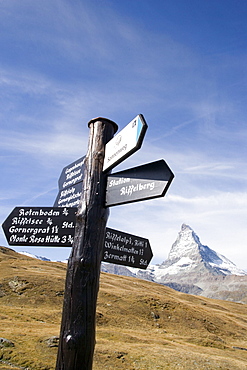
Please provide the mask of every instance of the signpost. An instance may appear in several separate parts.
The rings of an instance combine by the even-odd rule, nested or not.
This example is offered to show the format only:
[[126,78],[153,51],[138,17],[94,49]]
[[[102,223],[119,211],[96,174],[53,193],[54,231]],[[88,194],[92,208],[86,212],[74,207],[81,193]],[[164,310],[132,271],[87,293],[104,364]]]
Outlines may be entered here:
[[154,162],[119,172],[109,175],[107,179],[106,200],[106,206],[111,206],[135,202],[164,196],[168,189],[174,177],[174,175],[164,160],[161,160]]
[[84,162],[85,167],[84,174],[84,188],[76,216],[76,226],[73,247],[68,262],[64,299],[63,313],[61,323],[60,338],[56,366],[56,370],[92,370],[93,356],[95,344],[96,314],[97,297],[99,288],[100,266],[103,252],[106,224],[109,214],[108,209],[104,207],[104,203],[106,183],[106,174],[103,173],[103,163],[105,152],[105,145],[113,136],[117,130],[118,126],[114,122],[104,118],[99,117],[90,121],[88,124],[90,131],[87,155]]
[[164,160],[151,163],[106,176],[108,172],[141,147],[147,128],[144,117],[140,114],[115,136],[118,126],[112,121],[101,117],[93,119],[88,123],[90,131],[87,155],[72,163],[63,169],[58,182],[59,186],[59,192],[53,207],[16,207],[7,218],[3,224],[3,229],[10,245],[55,246],[73,246],[68,262],[60,336],[56,367],[56,370],[92,370],[95,341],[96,309],[99,286],[100,266],[102,261],[146,269],[153,255],[148,239],[111,229],[106,227],[110,206],[124,204],[164,196],[174,176]]
[[103,171],[109,170],[111,169],[128,157],[140,148],[142,144],[147,128],[148,127],[143,115],[140,114],[136,117],[115,136],[106,144],[105,151],[105,156],[104,160]]
[[44,247],[49,246],[62,246],[67,247],[73,244],[76,217],[74,208],[32,207],[15,207],[13,210],[4,222],[2,226],[5,234],[8,241],[9,245],[30,246],[40,246]]
[[152,258],[153,254],[150,245],[149,240],[141,237],[125,233],[117,230],[106,228],[105,242],[104,247],[102,261],[105,262],[139,268],[140,269],[146,269]]

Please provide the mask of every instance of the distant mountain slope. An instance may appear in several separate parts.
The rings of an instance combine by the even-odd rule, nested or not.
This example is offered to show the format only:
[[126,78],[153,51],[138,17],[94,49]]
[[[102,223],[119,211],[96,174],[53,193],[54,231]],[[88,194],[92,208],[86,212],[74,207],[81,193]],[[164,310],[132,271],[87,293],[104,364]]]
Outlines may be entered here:
[[[176,290],[187,293],[206,296],[206,297],[236,301],[237,302],[247,303],[247,272],[240,269],[230,260],[201,243],[199,238],[190,226],[183,224],[176,240],[172,246],[170,252],[166,261],[159,265],[150,265],[146,271],[126,268],[119,270],[117,266],[114,273],[128,275],[130,271],[132,276],[134,276],[166,285]],[[104,264],[104,271],[112,272],[112,267],[108,266]]]
[[29,257],[34,258],[45,261],[51,261],[51,260],[45,257],[41,256],[34,255],[30,253],[25,251],[20,251],[22,252],[18,252],[21,254]]

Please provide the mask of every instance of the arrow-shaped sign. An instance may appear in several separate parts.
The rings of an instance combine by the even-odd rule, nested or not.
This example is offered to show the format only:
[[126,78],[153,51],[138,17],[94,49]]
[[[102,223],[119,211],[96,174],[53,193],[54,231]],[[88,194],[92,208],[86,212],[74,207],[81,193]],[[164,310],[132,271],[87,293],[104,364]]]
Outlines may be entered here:
[[142,144],[147,128],[148,127],[143,115],[140,114],[136,117],[115,136],[106,144],[105,149],[105,154],[103,167],[103,171],[109,170],[111,169],[128,157],[140,148]]
[[119,172],[109,175],[107,179],[106,206],[112,206],[160,197],[164,196],[168,189],[174,176],[174,175],[164,160],[160,160],[155,162],[154,162]]
[[38,246],[42,247],[51,246],[71,246],[73,242],[76,218],[76,208],[64,208],[42,207],[15,207],[13,210],[4,222],[2,226],[9,245],[32,246]]
[[125,233],[114,229],[106,228],[105,240],[103,253],[102,262],[107,262],[115,264],[128,266],[131,267],[135,267],[141,269],[146,269],[153,256],[153,254],[150,245],[149,240],[141,237]]

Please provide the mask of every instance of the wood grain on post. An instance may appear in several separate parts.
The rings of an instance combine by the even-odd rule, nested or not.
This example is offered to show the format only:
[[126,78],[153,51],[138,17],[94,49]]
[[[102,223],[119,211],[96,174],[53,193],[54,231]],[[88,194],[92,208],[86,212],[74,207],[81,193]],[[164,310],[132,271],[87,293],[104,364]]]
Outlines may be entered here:
[[88,125],[90,129],[88,149],[85,161],[84,184],[84,191],[82,195],[78,209],[74,241],[71,254],[69,258],[66,279],[63,312],[61,326],[60,339],[57,359],[56,370],[91,370],[92,366],[95,343],[96,311],[97,298],[99,287],[100,267],[102,255],[106,224],[109,211],[104,205],[106,188],[106,175],[102,172],[105,150],[105,144],[112,138],[118,127],[113,121],[103,118],[97,118],[90,121]]

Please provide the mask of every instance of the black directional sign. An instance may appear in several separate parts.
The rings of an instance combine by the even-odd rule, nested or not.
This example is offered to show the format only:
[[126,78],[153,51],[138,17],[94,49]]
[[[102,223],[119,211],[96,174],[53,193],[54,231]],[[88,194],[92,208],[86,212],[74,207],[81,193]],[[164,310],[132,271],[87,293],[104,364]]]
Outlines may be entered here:
[[13,210],[4,222],[2,226],[9,245],[32,246],[39,246],[43,247],[50,246],[71,246],[73,242],[76,218],[76,209],[64,207],[65,208],[41,207],[15,207]]
[[56,198],[55,202],[53,206],[56,207],[78,207],[83,189],[83,182],[79,182],[74,185],[70,187],[63,189],[60,190]]
[[53,206],[56,207],[78,207],[83,189],[84,165],[85,156],[80,158],[64,168],[62,172],[58,181],[59,191]]
[[164,160],[159,160],[157,161],[109,175],[107,179],[107,184],[106,199],[105,206],[112,206],[160,197],[163,197],[167,191],[174,177],[174,175]]
[[84,168],[84,164],[85,156],[84,156],[65,167],[62,171],[60,177],[58,181],[59,190],[61,190],[72,186],[79,182],[83,181]]
[[141,269],[146,269],[153,256],[153,254],[150,245],[149,240],[141,237],[125,233],[114,229],[106,228],[106,231],[104,247],[102,261],[125,266],[134,267]]

